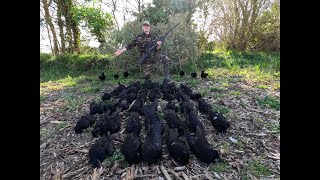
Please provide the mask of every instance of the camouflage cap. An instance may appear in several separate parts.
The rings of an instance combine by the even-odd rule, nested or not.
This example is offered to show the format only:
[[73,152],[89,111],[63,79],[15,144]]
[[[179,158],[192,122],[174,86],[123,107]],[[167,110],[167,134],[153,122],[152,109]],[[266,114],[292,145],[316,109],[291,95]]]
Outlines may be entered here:
[[150,22],[148,21],[143,21],[143,25],[144,25],[146,24],[150,26]]

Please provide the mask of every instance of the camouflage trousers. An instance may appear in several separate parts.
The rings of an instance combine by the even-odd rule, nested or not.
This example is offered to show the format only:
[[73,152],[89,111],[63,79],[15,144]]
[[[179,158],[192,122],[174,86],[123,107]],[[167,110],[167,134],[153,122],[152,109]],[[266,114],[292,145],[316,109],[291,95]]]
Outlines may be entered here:
[[143,70],[144,76],[150,76],[152,70],[152,66],[156,64],[157,65],[159,65],[159,63],[162,63],[163,67],[163,73],[164,77],[169,77],[169,64],[170,60],[167,55],[156,53],[158,54],[155,54],[146,61],[147,62],[143,64]]

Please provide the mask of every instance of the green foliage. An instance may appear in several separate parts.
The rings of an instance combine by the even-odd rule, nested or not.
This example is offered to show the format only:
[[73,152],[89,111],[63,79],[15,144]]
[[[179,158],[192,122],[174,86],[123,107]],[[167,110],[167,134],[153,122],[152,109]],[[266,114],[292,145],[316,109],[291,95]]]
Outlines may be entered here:
[[74,19],[78,22],[85,22],[86,25],[89,29],[92,34],[97,37],[97,39],[100,43],[104,43],[106,39],[106,34],[109,29],[113,26],[113,23],[111,14],[103,12],[101,9],[92,7],[87,7],[79,6],[77,7],[73,7],[71,10]]
[[43,129],[40,129],[40,135],[41,139],[45,140],[51,137],[54,133],[55,132],[54,129],[45,128],[41,128]]
[[250,173],[256,177],[263,176],[269,176],[271,173],[267,168],[266,166],[262,164],[259,160],[253,159],[254,160],[250,160],[249,159],[247,168]]
[[54,58],[52,54],[48,53],[40,53],[40,62],[42,63],[43,62],[47,62],[53,59]]
[[106,158],[103,162],[104,165],[105,163],[107,167],[108,165],[108,167],[112,165],[117,161],[123,161],[124,159],[124,155],[122,154],[121,153],[119,150],[116,150],[113,154],[112,156]]
[[257,22],[254,26],[253,28],[254,28],[253,32],[252,32],[249,43],[252,50],[261,51],[280,51],[280,4],[274,3],[273,3],[271,7],[266,11],[265,11],[258,17]]
[[279,70],[280,66],[280,54],[278,53],[272,53],[258,52],[246,51],[240,52],[242,51],[221,51],[218,50],[210,52],[208,51],[201,54],[199,62],[202,62],[200,67],[204,67],[203,68],[215,66],[216,67],[226,67],[230,69],[234,69],[236,70],[241,68],[252,67],[257,67],[261,70],[271,72],[275,72]]
[[273,97],[265,96],[263,99],[259,99],[258,101],[261,106],[264,106],[278,110],[280,110],[280,102],[276,99]]
[[85,54],[73,54],[68,53],[53,57],[48,60],[45,55],[40,55],[40,81],[42,82],[50,80],[56,80],[67,77],[69,75],[72,77],[83,75],[85,72],[94,73],[92,72],[99,73],[107,71],[113,71],[110,65],[110,59],[109,55],[103,55],[99,54],[95,55]]
[[214,172],[221,173],[219,172],[224,172],[228,171],[228,167],[229,169],[230,167],[227,162],[222,162],[218,163],[210,164],[210,170]]
[[[167,55],[171,60],[171,71],[173,72],[179,69],[186,66],[190,63],[193,68],[196,67],[196,63],[198,58],[198,52],[195,39],[198,38],[194,28],[190,25],[186,24],[181,18],[181,15],[176,17],[171,17],[168,24],[160,22],[155,26],[151,26],[151,33],[160,38],[163,35],[175,25],[179,22],[182,23],[174,29],[167,37],[164,43],[161,48],[161,53]],[[115,30],[111,33],[110,41],[101,45],[100,50],[101,53],[115,52],[115,47],[122,48],[129,44],[138,34],[142,33],[142,26],[141,22],[133,21],[125,24],[123,28],[119,31]],[[117,68],[124,68],[130,66],[130,70],[138,71],[140,70],[140,66],[138,62],[140,54],[138,51],[137,47],[125,52],[115,59],[113,66]],[[161,66],[156,66],[156,71],[161,71]]]
[[211,87],[210,90],[210,92],[223,92],[223,89],[221,88],[215,87]]
[[138,18],[136,19],[142,20],[146,19],[150,21],[151,24],[156,25],[159,23],[168,23],[171,17],[176,15],[185,13],[188,9],[188,5],[186,1],[180,0],[174,0],[176,1],[168,0],[153,0],[151,4],[147,4],[147,5],[143,10],[141,14],[136,13],[132,14]]
[[218,112],[219,113],[224,115],[225,114],[229,113],[230,111],[230,109],[226,107],[220,106],[215,106],[214,105],[213,110]]
[[279,124],[274,123],[271,123],[267,124],[266,128],[273,133],[280,133],[280,128]]

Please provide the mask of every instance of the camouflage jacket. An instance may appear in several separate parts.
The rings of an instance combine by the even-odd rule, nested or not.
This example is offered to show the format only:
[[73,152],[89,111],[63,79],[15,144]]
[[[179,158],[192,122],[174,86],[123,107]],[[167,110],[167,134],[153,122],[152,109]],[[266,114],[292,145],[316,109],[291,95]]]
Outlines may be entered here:
[[[148,35],[143,32],[137,36],[136,37],[133,41],[126,46],[126,49],[129,50],[136,46],[139,48],[140,54],[141,55],[147,51],[151,46],[159,40],[157,37],[149,33]],[[156,49],[155,52],[157,52],[160,51],[155,48]],[[154,54],[153,52],[152,54]]]

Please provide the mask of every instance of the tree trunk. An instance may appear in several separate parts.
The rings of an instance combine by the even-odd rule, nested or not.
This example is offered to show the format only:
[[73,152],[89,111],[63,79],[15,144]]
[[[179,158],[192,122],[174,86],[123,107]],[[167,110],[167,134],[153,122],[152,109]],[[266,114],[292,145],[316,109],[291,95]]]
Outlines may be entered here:
[[68,0],[68,5],[71,24],[71,28],[73,35],[73,48],[74,52],[79,53],[80,53],[80,30],[78,26],[78,22],[75,21],[72,17],[72,15],[70,11],[71,7],[73,7],[73,3],[72,0]]
[[117,4],[116,6],[117,1],[115,0],[111,0],[112,4],[112,12],[113,18],[116,24],[117,28],[117,30],[121,30],[119,29],[119,25],[118,22],[116,18],[115,12],[117,9]]
[[62,1],[60,1],[61,5],[62,14],[65,18],[66,24],[66,30],[67,34],[66,38],[66,42],[68,42],[68,47],[66,47],[66,51],[72,53],[74,48],[73,47],[73,42],[72,37],[73,39],[72,33],[71,26],[72,28],[71,19],[70,8],[72,8],[68,5],[71,4],[64,0]]
[[58,41],[54,27],[53,22],[52,24],[52,19],[50,15],[49,10],[48,2],[47,0],[43,0],[43,5],[45,13],[45,18],[46,22],[49,26],[51,30],[53,36],[54,54],[54,55],[58,55],[59,53],[58,45]]
[[61,17],[62,15],[61,0],[57,0],[57,11],[58,23],[60,32],[61,46],[61,53],[65,53],[65,44],[64,31],[64,27],[63,23],[64,24]]
[[50,45],[51,51],[53,55],[54,53],[54,52],[51,39],[49,28],[47,22],[46,25],[47,28],[46,28],[48,32],[48,34]]
[[73,42],[74,52],[79,53],[80,53],[80,32],[77,22],[74,20],[72,20],[72,26],[73,38]]

